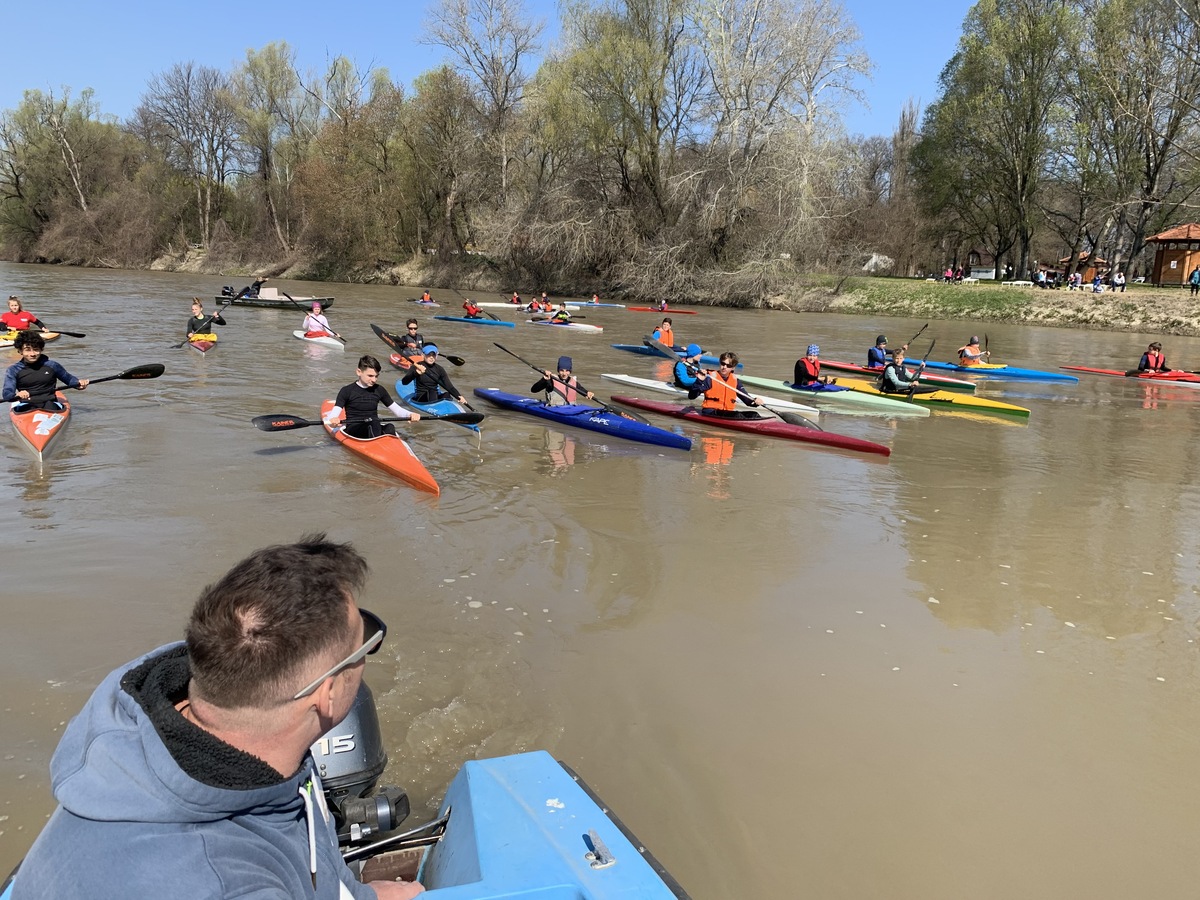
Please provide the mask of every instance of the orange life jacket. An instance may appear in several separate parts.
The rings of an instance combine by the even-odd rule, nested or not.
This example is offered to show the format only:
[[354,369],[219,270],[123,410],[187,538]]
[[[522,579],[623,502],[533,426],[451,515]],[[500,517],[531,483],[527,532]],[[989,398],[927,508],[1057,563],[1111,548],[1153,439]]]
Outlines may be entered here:
[[967,356],[967,350],[978,345],[968,345],[961,346],[958,351],[959,366],[973,366],[980,365],[985,360],[981,353],[975,357],[971,357]]
[[[713,386],[705,393],[702,408],[707,409],[726,411],[732,411],[735,407],[737,396],[736,390],[737,380],[736,376],[731,372],[727,378],[723,378],[718,370],[709,374],[713,382]],[[718,382],[726,386],[720,386]]]
[[663,344],[674,349],[673,327],[670,325],[660,325],[658,330],[660,334],[658,340]]
[[431,302],[431,296],[429,292],[425,291],[421,298],[422,302]]

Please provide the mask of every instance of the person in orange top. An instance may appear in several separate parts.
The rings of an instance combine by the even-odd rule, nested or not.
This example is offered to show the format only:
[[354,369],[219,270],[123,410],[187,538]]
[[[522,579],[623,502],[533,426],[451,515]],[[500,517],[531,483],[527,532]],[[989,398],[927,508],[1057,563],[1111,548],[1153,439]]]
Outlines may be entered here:
[[979,344],[980,342],[978,336],[972,336],[967,344],[959,348],[957,352],[960,366],[977,366],[987,361],[990,357],[990,352],[986,350],[979,350]]
[[423,293],[420,299],[424,303],[432,303],[432,298],[430,293],[427,288]]
[[653,332],[652,338],[673,349],[675,346],[672,323],[672,318],[666,317],[662,320],[662,324]]
[[1154,342],[1148,345],[1147,351],[1142,355],[1137,368],[1138,372],[1161,372],[1170,371],[1162,350],[1162,343]]
[[734,372],[739,362],[737,354],[725,351],[719,358],[719,368],[714,372],[706,372],[688,392],[689,399],[694,399],[703,393],[704,399],[701,408],[701,414],[726,418],[759,418],[759,414],[734,408],[737,400],[748,406],[762,406],[761,399],[752,397],[745,392]]

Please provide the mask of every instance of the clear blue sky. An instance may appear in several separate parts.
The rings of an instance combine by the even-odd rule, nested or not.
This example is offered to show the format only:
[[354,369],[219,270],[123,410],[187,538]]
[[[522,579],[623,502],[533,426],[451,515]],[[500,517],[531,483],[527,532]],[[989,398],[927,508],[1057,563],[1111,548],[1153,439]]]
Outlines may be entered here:
[[[330,2],[263,0],[212,0],[194,5],[133,0],[104,5],[78,0],[60,0],[45,7],[38,2],[11,3],[4,14],[7,35],[0,86],[0,109],[15,109],[25,89],[93,89],[102,112],[125,118],[133,111],[150,76],[188,60],[229,71],[244,59],[246,50],[284,39],[297,50],[300,67],[322,67],[327,58],[343,54],[364,68],[375,65],[387,68],[393,78],[409,85],[415,76],[441,62],[443,50],[417,43],[426,4],[423,0],[349,0]],[[937,77],[957,45],[963,19],[971,4],[965,0],[931,0],[920,8],[893,0],[842,0],[863,35],[863,46],[877,68],[873,81],[864,85],[871,109],[856,106],[846,112],[847,129],[853,133],[889,135],[907,98],[915,98],[923,108],[936,98]],[[553,34],[558,21],[556,0],[526,0],[526,8],[546,20]]]

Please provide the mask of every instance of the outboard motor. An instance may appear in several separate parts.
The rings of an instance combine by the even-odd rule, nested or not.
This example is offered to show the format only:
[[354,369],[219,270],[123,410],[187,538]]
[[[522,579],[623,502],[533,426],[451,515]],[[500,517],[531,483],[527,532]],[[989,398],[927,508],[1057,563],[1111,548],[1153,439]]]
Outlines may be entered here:
[[236,292],[233,286],[226,285],[222,287],[221,296],[226,297],[232,297],[236,296]]
[[364,681],[360,685],[351,711],[343,721],[321,737],[310,748],[325,789],[326,801],[336,820],[339,844],[344,846],[374,835],[394,830],[410,813],[410,805],[405,790],[397,787],[375,787],[387,764],[387,754],[383,747],[378,717],[371,690]]

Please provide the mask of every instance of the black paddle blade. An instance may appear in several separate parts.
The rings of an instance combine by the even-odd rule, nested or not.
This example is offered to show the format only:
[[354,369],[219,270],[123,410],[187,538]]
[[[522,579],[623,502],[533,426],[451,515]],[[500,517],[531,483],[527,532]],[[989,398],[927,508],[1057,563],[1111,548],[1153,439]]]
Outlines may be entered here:
[[300,417],[285,415],[265,415],[254,417],[251,421],[258,430],[269,431],[282,431],[314,426],[321,426],[323,422],[304,419]]
[[442,415],[429,415],[421,414],[421,421],[429,420],[444,421],[464,425],[477,425],[483,422],[485,415],[477,412],[465,412],[463,413],[454,413]]
[[162,364],[145,364],[147,365],[137,366],[127,370],[116,377],[123,380],[138,379],[157,378],[164,374],[166,367]]
[[[804,417],[797,414],[781,410],[775,410],[770,410],[777,415],[785,423],[800,427],[808,428],[816,430],[823,430],[817,425]],[[770,409],[769,405],[765,405],[765,408]]]
[[441,353],[441,358],[446,360],[458,367],[465,365],[466,361],[464,358],[458,356]]
[[384,330],[375,324],[371,324],[370,327],[379,338],[386,344],[394,350],[399,351],[399,342],[396,336]]

